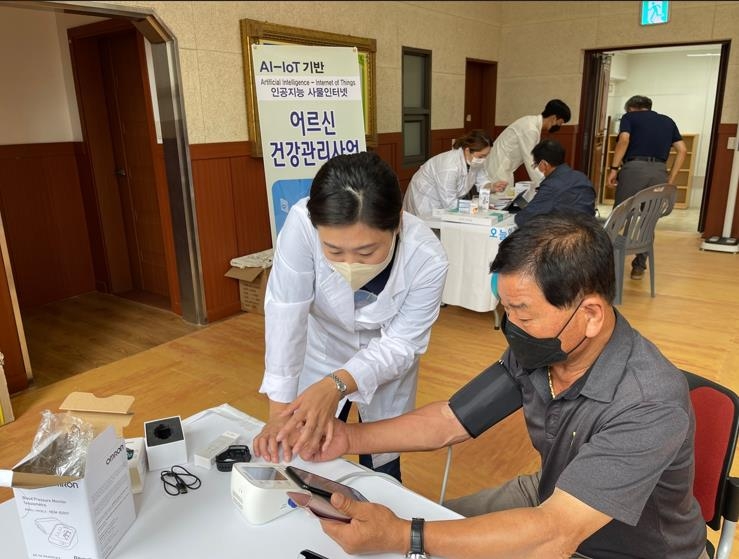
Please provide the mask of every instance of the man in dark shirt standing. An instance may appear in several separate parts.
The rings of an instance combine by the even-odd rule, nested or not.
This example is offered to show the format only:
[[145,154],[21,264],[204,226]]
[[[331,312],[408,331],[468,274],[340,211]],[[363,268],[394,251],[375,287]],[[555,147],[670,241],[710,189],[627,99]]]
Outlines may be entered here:
[[550,213],[554,211],[578,211],[593,216],[595,212],[595,191],[593,185],[586,175],[569,167],[564,161],[565,157],[564,147],[557,140],[547,139],[538,143],[531,151],[534,163],[533,167],[543,173],[545,177],[538,188],[536,194],[527,206],[515,215],[516,226],[521,227],[536,215]]
[[[637,95],[631,97],[625,104],[626,114],[621,118],[618,138],[607,182],[612,186],[616,186],[615,206],[647,187],[665,183],[675,184],[677,174],[686,156],[687,148],[674,121],[669,117],[651,110],[653,101],[646,96]],[[637,255],[632,262],[631,279],[642,279],[646,265],[646,252]],[[666,164],[671,148],[675,148],[676,156],[668,177]]]

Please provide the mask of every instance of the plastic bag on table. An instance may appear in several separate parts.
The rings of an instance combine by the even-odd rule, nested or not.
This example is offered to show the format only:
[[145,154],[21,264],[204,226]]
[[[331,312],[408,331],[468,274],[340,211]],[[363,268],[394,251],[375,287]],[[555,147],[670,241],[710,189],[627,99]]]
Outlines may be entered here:
[[43,410],[42,419],[33,442],[32,451],[17,470],[29,473],[55,474],[61,476],[67,476],[84,477],[87,452],[90,443],[94,437],[94,431],[92,425],[69,413],[55,414],[48,410]]

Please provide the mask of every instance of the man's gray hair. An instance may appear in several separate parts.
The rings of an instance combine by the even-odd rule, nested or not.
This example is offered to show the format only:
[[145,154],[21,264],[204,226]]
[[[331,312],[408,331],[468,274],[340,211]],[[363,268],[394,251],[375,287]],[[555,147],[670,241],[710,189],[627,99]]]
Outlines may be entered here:
[[644,109],[651,110],[652,106],[652,100],[646,96],[638,95],[634,95],[625,102],[624,108],[627,112],[630,108],[633,109]]

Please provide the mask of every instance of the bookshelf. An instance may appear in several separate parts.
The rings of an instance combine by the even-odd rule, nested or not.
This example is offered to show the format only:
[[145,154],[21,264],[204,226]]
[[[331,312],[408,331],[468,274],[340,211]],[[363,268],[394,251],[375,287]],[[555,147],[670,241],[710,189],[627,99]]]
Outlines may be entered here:
[[[677,189],[677,195],[675,208],[684,209],[689,208],[690,198],[690,194],[694,168],[698,145],[698,134],[682,134],[682,136],[687,148],[687,153],[681,169],[679,170],[675,181]],[[606,184],[603,188],[602,204],[613,204],[615,197],[615,188]],[[609,137],[607,163],[606,169],[610,168],[617,139],[617,135],[612,133]],[[666,166],[669,172],[673,164],[676,154],[675,150],[671,150]]]

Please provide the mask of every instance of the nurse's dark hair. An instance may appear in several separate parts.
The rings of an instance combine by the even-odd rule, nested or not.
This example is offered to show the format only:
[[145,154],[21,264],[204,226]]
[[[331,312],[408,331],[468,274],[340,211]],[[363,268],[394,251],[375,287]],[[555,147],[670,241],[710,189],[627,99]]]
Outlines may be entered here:
[[397,177],[392,168],[374,152],[363,152],[355,154],[338,155],[330,159],[319,169],[312,182],[307,207],[313,226],[345,226],[361,223],[373,228],[385,231],[391,231],[399,228],[402,205],[402,195]]
[[615,295],[615,280],[613,250],[611,241],[602,225],[593,217],[581,212],[555,212],[535,216],[500,243],[498,252],[490,267],[490,271],[501,275],[522,274],[533,278],[550,304],[559,308],[567,308],[578,303],[583,296],[598,294],[611,304]]
[[488,133],[482,129],[473,129],[468,132],[462,137],[455,139],[453,146],[454,149],[467,148],[472,152],[478,152],[493,145],[493,141]]
[[545,118],[552,115],[555,115],[559,118],[563,119],[565,123],[570,121],[571,117],[571,111],[568,105],[559,99],[553,99],[548,101],[542,113],[542,117]]

